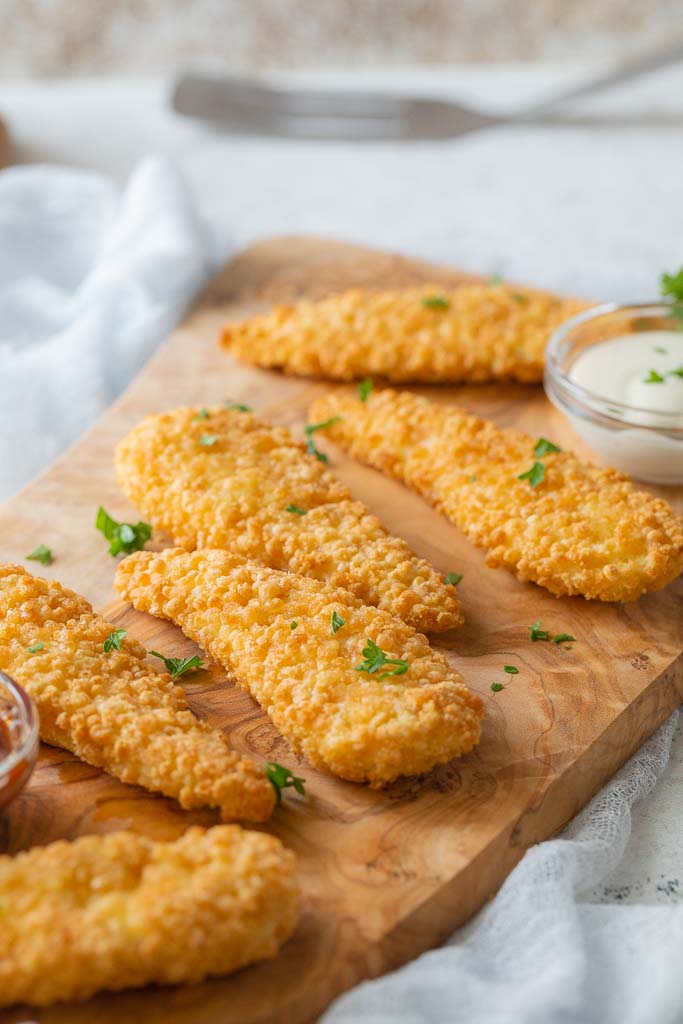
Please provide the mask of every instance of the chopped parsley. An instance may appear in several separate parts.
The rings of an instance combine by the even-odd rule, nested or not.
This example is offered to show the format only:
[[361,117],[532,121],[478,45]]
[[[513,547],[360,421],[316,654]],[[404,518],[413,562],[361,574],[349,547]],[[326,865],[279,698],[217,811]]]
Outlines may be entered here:
[[294,620],[290,623],[290,630],[293,631],[297,628],[298,624],[298,622]]
[[43,544],[40,544],[29,554],[24,557],[28,560],[35,560],[46,566],[51,564],[53,560],[53,556],[50,548]]
[[622,410],[612,407],[606,407],[605,411],[614,415],[620,416],[624,415]]
[[336,415],[318,423],[305,425],[305,435],[310,435],[318,431],[327,429],[335,423],[342,419],[340,415]]
[[379,680],[391,676],[403,675],[408,671],[409,663],[404,659],[396,659],[388,658],[385,652],[368,637],[367,643],[362,652],[364,660],[354,670],[373,674],[383,668],[392,666],[378,676]]
[[232,401],[227,399],[224,404],[228,410],[231,410],[245,412],[252,412],[252,407],[246,404]]
[[502,284],[503,279],[499,272],[494,272],[489,278],[488,284],[491,286],[498,286]]
[[42,650],[43,650],[45,646],[44,642],[41,641],[31,645],[27,648],[28,652],[32,654],[37,653]]
[[664,272],[660,278],[660,289],[661,295],[672,298],[671,313],[672,318],[682,322],[678,325],[679,329],[683,329],[683,267],[681,267],[676,274],[671,275]]
[[668,350],[667,349],[660,346],[654,346],[653,351],[659,354],[668,354]]
[[216,435],[202,434],[199,439],[199,442],[201,445],[209,447],[214,445],[218,439]]
[[283,789],[293,787],[299,795],[305,795],[305,790],[304,785],[305,779],[297,777],[287,768],[274,762],[267,762],[265,768],[265,774],[275,789],[276,795],[277,803],[281,802]]
[[194,420],[201,420],[208,419],[210,415],[209,410],[203,407],[197,413],[194,417]]
[[346,620],[343,619],[336,611],[332,611],[331,618],[331,631],[333,635],[346,624]]
[[673,376],[677,376],[681,378],[683,378],[683,366],[679,367],[679,368],[669,371],[669,375]]
[[119,651],[121,648],[121,644],[127,633],[127,629],[115,629],[106,638],[103,645],[104,651],[108,653],[114,650]]
[[575,642],[576,638],[568,633],[562,633],[555,635],[551,638],[551,642],[555,644],[567,643],[571,642]]
[[534,488],[540,484],[545,478],[545,467],[543,463],[538,461],[535,461],[530,469],[523,473],[518,475],[517,479],[522,480],[528,480],[532,488]]
[[492,682],[490,685],[491,690],[495,693],[504,690],[504,685],[499,682]]
[[503,665],[503,671],[508,674],[513,675],[519,674],[519,670],[516,666],[510,665]]
[[664,383],[664,377],[655,370],[651,368],[647,377],[643,379],[642,383]]
[[152,536],[152,527],[148,523],[141,521],[134,525],[126,523],[120,523],[115,520],[100,506],[97,513],[95,524],[96,528],[103,533],[104,537],[110,542],[109,552],[113,557],[122,552],[126,554],[142,549],[144,545]]
[[285,509],[285,511],[294,514],[299,515],[303,515],[307,514],[307,510],[303,509],[298,506],[294,504],[289,504]]
[[176,679],[187,672],[201,669],[205,667],[204,663],[200,656],[196,655],[190,658],[185,659],[179,658],[167,658],[155,651],[150,651],[149,654],[163,661],[167,670],[170,674],[172,679]]
[[342,418],[339,416],[334,416],[326,420],[316,424],[310,424],[305,427],[305,433],[307,436],[307,453],[314,456],[321,462],[326,463],[329,461],[328,456],[317,448],[314,439],[312,435],[317,431],[326,429]]
[[455,586],[462,580],[463,574],[458,573],[454,572],[450,572],[444,577],[445,583]]
[[440,295],[431,295],[427,296],[424,296],[421,301],[424,307],[432,309],[448,309],[450,306],[450,302],[444,297]]
[[320,462],[328,463],[329,459],[327,454],[318,449],[312,436],[308,438],[306,448],[307,454],[315,456]]
[[472,475],[468,478],[470,483],[476,482],[477,478],[476,475]]
[[561,448],[545,438],[539,438],[534,448],[534,454],[538,459],[549,453],[557,453],[561,452]]
[[513,300],[521,304],[526,303],[529,297],[521,293],[512,293]]
[[541,623],[538,619],[533,625],[529,627],[530,637],[531,641],[546,641],[550,639],[549,633],[541,628]]
[[373,382],[371,378],[367,377],[358,384],[358,395],[361,402],[366,402],[373,389]]

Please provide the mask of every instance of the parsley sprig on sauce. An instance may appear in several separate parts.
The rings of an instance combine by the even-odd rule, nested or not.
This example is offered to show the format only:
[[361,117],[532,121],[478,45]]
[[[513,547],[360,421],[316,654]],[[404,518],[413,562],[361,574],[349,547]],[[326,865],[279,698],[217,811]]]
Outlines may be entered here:
[[40,544],[29,554],[25,556],[26,560],[35,560],[45,566],[50,565],[54,559],[50,548],[43,544]]
[[388,658],[385,652],[374,642],[367,637],[367,643],[362,652],[364,660],[354,670],[373,674],[386,667],[386,670],[379,675],[378,679],[405,674],[408,670],[409,664],[407,660]]
[[152,526],[140,520],[137,524],[120,523],[109,516],[101,505],[98,510],[95,523],[96,527],[110,543],[109,552],[113,557],[122,552],[127,554],[142,549],[144,545],[152,536]]
[[155,651],[150,651],[149,654],[163,661],[167,671],[171,674],[172,679],[176,679],[187,672],[201,669],[205,667],[203,660],[197,655],[187,659],[177,658],[167,658],[161,654]]
[[265,768],[265,773],[275,790],[277,803],[280,803],[282,798],[282,790],[291,787],[300,795],[305,795],[305,790],[304,785],[305,779],[296,776],[287,768],[275,762],[267,762]]

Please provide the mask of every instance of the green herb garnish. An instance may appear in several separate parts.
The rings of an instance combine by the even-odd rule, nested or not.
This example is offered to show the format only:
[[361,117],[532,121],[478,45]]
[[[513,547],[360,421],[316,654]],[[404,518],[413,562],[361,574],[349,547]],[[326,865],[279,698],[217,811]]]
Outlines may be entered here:
[[371,378],[367,377],[361,381],[358,386],[358,395],[361,402],[366,402],[373,389],[373,382]]
[[306,447],[307,454],[315,456],[321,463],[328,463],[329,459],[327,454],[318,449],[313,438],[309,436]]
[[149,654],[163,661],[167,670],[170,674],[172,679],[176,679],[187,672],[204,668],[204,663],[200,656],[196,655],[190,658],[185,659],[179,658],[167,658],[155,651],[150,651]]
[[568,633],[562,633],[555,635],[551,638],[551,642],[555,644],[567,643],[571,642],[575,642],[576,638]]
[[32,654],[37,653],[42,650],[43,650],[45,646],[44,642],[41,641],[31,645],[27,648],[28,652]]
[[294,620],[290,623],[290,630],[293,631],[297,628],[298,624],[298,622]]
[[550,640],[549,633],[541,628],[540,620],[537,620],[533,625],[529,627],[530,637],[531,641],[545,641]]
[[331,615],[331,628],[332,634],[336,634],[347,622],[334,610]]
[[678,301],[683,301],[683,268],[682,266],[674,276],[663,272],[660,278],[660,291],[663,296],[670,296]]
[[111,632],[105,639],[103,646],[105,652],[109,652],[113,650],[120,650],[122,642],[127,633],[127,629],[118,629]]
[[113,557],[122,552],[127,554],[142,549],[144,545],[152,536],[152,527],[148,523],[140,521],[135,525],[117,522],[100,506],[97,513],[95,525],[98,530],[102,532],[106,539],[110,542],[109,552]]
[[218,440],[217,436],[204,434],[199,437],[199,443],[203,446],[209,447],[214,445]]
[[444,577],[445,583],[455,586],[462,580],[463,574],[458,573],[454,572],[450,572]]
[[265,768],[265,774],[275,789],[277,802],[280,803],[282,798],[281,794],[283,789],[293,787],[298,794],[305,795],[304,783],[305,779],[294,776],[292,772],[285,767],[274,762],[267,762]]
[[244,412],[252,412],[252,407],[246,404],[232,401],[227,399],[224,404],[228,410],[232,410]]
[[327,429],[335,423],[342,419],[340,415],[335,415],[324,421],[314,424],[308,424],[305,428],[305,434],[310,435],[318,431]]
[[520,293],[512,293],[512,299],[521,304],[522,304],[528,301],[528,296]]
[[201,420],[208,419],[210,415],[209,410],[203,407],[198,412],[193,418],[196,420]]
[[298,515],[303,515],[307,514],[307,510],[305,510],[294,504],[289,504],[285,509],[285,511]]
[[606,407],[605,411],[614,415],[620,416],[624,415],[622,410],[612,407]]
[[545,478],[545,467],[543,463],[536,461],[529,470],[517,476],[517,479],[522,480],[528,480],[532,488],[534,488],[540,484]]
[[654,346],[653,351],[659,354],[668,354],[668,350],[660,346]]
[[647,377],[643,379],[642,383],[660,383],[664,382],[664,377],[655,370],[651,368]]
[[683,378],[683,366],[679,367],[679,368],[669,371],[669,375],[673,376],[677,376],[681,378]]
[[495,693],[504,690],[504,685],[498,682],[492,682],[490,685],[491,690]]
[[40,544],[29,554],[24,557],[28,560],[35,560],[46,566],[51,564],[53,560],[53,556],[50,548],[43,544]]
[[513,675],[519,674],[519,670],[516,666],[510,665],[503,665],[503,671],[508,674]]
[[379,680],[390,676],[403,675],[408,671],[409,663],[404,659],[396,659],[388,658],[385,652],[369,638],[367,638],[367,645],[362,652],[364,660],[361,664],[355,667],[355,671],[364,671],[372,674],[387,666],[393,666],[378,676]]
[[502,283],[503,279],[499,272],[494,272],[489,278],[488,282],[490,286],[498,286]]
[[440,295],[432,295],[428,296],[424,296],[421,301],[424,307],[434,309],[448,309],[450,306],[450,302],[444,297]]
[[549,453],[557,453],[561,452],[561,448],[545,438],[539,438],[534,448],[534,455],[539,458]]

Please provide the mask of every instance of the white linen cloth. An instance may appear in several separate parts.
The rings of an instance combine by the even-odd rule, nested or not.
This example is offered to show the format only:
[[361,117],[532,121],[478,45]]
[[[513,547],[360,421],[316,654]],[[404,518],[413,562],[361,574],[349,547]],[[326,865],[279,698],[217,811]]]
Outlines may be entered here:
[[89,426],[135,374],[178,319],[210,272],[209,243],[184,183],[169,161],[149,157],[135,170],[122,194],[103,176],[43,166],[5,170],[0,173],[0,499],[16,491]]
[[683,947],[683,905],[672,907],[633,904],[600,905],[576,900],[598,885],[621,858],[631,831],[631,808],[635,801],[650,793],[666,767],[678,718],[678,710],[565,830],[562,838],[542,843],[528,851],[491,904],[441,948],[426,954],[397,972],[364,984],[339,999],[323,1017],[321,1024],[607,1024],[678,1024],[683,1018],[683,973],[680,967],[680,952]]

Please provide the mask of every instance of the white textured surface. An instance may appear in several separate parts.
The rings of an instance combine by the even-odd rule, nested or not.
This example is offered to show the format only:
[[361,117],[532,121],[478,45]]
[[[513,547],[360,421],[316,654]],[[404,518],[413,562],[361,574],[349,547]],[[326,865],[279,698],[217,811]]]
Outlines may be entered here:
[[[100,170],[121,182],[145,153],[157,152],[172,158],[183,170],[202,213],[214,229],[238,245],[275,233],[308,232],[358,241],[595,298],[637,299],[655,295],[659,271],[683,265],[683,205],[681,201],[682,129],[555,128],[502,130],[450,143],[410,145],[318,145],[229,138],[176,118],[164,109],[165,83],[99,81],[48,84],[6,84],[0,97],[0,113],[7,114],[23,160],[47,160]],[[678,900],[683,844],[683,741],[678,733],[671,760],[655,793],[633,808],[633,835],[622,860],[599,881],[589,899],[598,902],[661,904],[660,909]],[[388,80],[396,84],[514,105],[575,78],[578,69],[540,68],[482,68],[402,75]],[[662,74],[614,98],[611,106],[632,109],[681,104],[683,73],[679,70]]]

